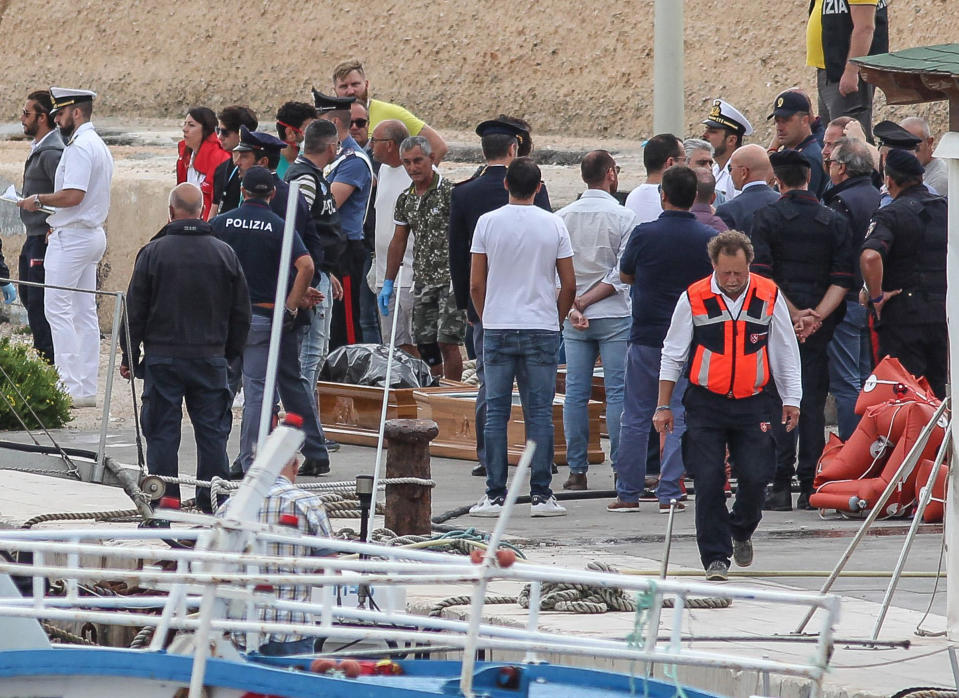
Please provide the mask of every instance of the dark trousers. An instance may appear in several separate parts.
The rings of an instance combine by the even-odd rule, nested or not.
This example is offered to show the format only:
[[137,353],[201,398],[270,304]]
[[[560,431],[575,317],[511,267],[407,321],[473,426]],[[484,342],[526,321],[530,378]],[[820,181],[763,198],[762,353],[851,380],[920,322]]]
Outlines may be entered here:
[[366,258],[368,254],[363,240],[350,240],[340,257],[340,279],[343,289],[343,299],[334,301],[330,333],[330,350],[349,344],[359,343],[364,341],[360,322],[361,316],[361,288],[366,283],[363,271]]
[[[197,479],[208,480],[215,476],[226,478],[228,471],[227,442],[229,431],[224,429],[225,420],[224,413],[230,411],[231,395],[227,382],[227,360],[222,357],[192,359],[148,356],[145,360],[145,371],[141,413],[142,427],[147,446],[146,460],[150,474],[166,476],[178,476],[178,452],[181,435],[182,405],[185,400],[187,410],[194,428],[197,451]],[[212,512],[209,488],[197,488],[196,495],[198,505],[203,511]],[[179,485],[167,484],[167,494],[180,498]]]
[[[781,422],[781,415],[773,421],[776,446],[776,468],[773,485],[778,489],[789,488],[794,472],[803,491],[811,491],[815,474],[815,468],[825,446],[825,422],[824,409],[829,386],[828,356],[827,351],[835,326],[825,326],[799,345],[802,379],[802,396],[798,426],[793,432],[787,432]],[[776,394],[770,380],[770,392]],[[797,461],[797,440],[798,444],[798,466]]]
[[941,399],[945,396],[948,356],[948,331],[945,323],[906,325],[887,323],[882,323],[877,328],[880,356],[894,356],[912,374],[917,377],[924,376],[928,381],[936,396]]
[[[750,538],[761,520],[764,489],[772,474],[774,443],[772,437],[772,401],[766,393],[743,399],[728,399],[691,384],[684,396],[686,430],[683,436],[683,459],[687,472],[695,481],[695,517],[697,541],[703,566],[721,560],[728,564],[732,551],[731,539],[746,540]],[[729,451],[738,485],[732,511],[727,510],[724,488],[726,479],[725,460],[727,446]]]
[[[54,352],[51,331],[44,312],[44,289],[39,287],[29,287],[21,284],[18,289],[21,301],[27,311],[29,324],[33,337],[33,346],[50,364],[54,363]],[[47,245],[44,235],[26,237],[19,259],[19,279],[25,281],[43,283],[45,279],[44,261]]]

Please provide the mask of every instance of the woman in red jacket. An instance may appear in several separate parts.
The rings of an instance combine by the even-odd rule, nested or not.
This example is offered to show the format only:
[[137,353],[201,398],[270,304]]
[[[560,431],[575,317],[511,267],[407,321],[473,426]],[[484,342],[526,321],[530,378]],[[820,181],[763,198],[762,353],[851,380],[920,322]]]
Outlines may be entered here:
[[203,207],[201,217],[205,220],[212,204],[214,172],[219,164],[232,157],[227,151],[223,150],[215,133],[217,122],[216,114],[208,107],[193,107],[188,110],[182,130],[184,138],[178,144],[179,155],[176,166],[177,183],[189,182],[199,186],[203,195]]

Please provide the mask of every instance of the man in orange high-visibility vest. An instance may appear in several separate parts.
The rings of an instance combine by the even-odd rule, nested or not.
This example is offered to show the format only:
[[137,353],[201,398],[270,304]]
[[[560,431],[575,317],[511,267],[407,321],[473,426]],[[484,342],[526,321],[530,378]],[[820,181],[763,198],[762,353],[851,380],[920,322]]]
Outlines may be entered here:
[[[678,301],[662,350],[659,397],[653,423],[660,433],[672,431],[674,418],[669,406],[676,381],[685,369],[690,384],[682,400],[686,410],[686,432],[683,438],[683,458],[688,474],[695,479],[695,514],[698,545],[707,580],[726,581],[731,555],[739,566],[750,566],[753,556],[751,537],[761,519],[764,489],[773,474],[774,446],[772,432],[773,400],[762,390],[772,376],[783,402],[781,421],[790,432],[797,425],[802,394],[798,342],[786,305],[773,281],[749,272],[754,252],[749,238],[739,231],[724,231],[707,243],[714,274],[691,285]],[[732,511],[727,510],[724,491],[726,451],[728,447],[738,484]]]

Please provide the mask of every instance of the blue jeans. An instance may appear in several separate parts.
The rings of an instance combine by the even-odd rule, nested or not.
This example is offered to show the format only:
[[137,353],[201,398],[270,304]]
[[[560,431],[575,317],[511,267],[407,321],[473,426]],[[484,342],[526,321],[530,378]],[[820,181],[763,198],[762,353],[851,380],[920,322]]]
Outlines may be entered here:
[[[254,312],[243,356],[243,389],[245,396],[241,426],[240,463],[244,471],[248,470],[252,463],[259,430],[259,423],[264,394],[272,318]],[[276,381],[277,390],[287,412],[300,415],[303,419],[305,442],[301,450],[305,457],[327,463],[329,458],[317,416],[316,402],[312,392],[307,391],[301,378],[299,360],[298,332],[293,330],[281,332]]]
[[587,449],[589,436],[588,403],[592,388],[593,368],[598,355],[602,358],[606,399],[606,414],[610,445],[610,461],[615,462],[618,450],[623,402],[624,380],[627,344],[632,319],[628,317],[590,319],[588,329],[582,330],[574,329],[568,320],[564,323],[563,334],[566,350],[567,377],[566,382],[566,396],[563,413],[564,429],[570,471],[574,473],[587,473]]
[[[617,476],[616,488],[618,498],[625,502],[637,502],[644,488],[647,454],[650,438],[650,426],[658,400],[661,348],[630,343],[627,352],[623,410],[618,454],[612,463]],[[666,437],[661,462],[660,479],[656,494],[661,503],[667,503],[673,498],[681,497],[680,479],[684,471],[681,448],[681,439],[686,427],[685,412],[682,400],[688,384],[687,378],[683,374],[675,385],[670,404],[674,420],[674,431]]]
[[860,419],[854,410],[862,385],[872,371],[872,351],[868,323],[867,310],[856,301],[847,300],[845,316],[835,329],[827,350],[829,366],[829,387],[836,401],[839,435],[843,441],[848,440],[857,427]]
[[524,418],[526,439],[537,444],[531,465],[530,492],[532,496],[548,497],[553,494],[550,486],[552,475],[554,425],[552,421],[552,404],[555,392],[559,332],[547,330],[497,330],[485,329],[483,333],[483,359],[485,371],[486,405],[485,439],[487,466],[487,495],[490,499],[505,496],[508,470],[507,451],[508,444],[507,429],[511,411],[514,378],[518,384]]
[[[232,396],[227,384],[227,360],[222,357],[198,358],[178,358],[147,355],[145,359],[145,370],[141,413],[142,427],[147,447],[146,459],[150,474],[174,477],[178,475],[178,452],[181,436],[182,404],[184,400],[194,429],[197,449],[197,479],[210,480],[214,475],[226,479],[228,470],[227,445]],[[199,507],[208,513],[212,511],[209,488],[197,488],[196,497]],[[179,484],[169,484],[166,491],[169,495],[179,498]]]
[[471,326],[475,356],[476,373],[478,384],[475,413],[476,437],[477,462],[485,467],[487,462],[485,440],[486,406],[485,368],[483,359],[484,339],[484,332],[481,320],[477,319]]
[[324,296],[324,300],[313,309],[313,317],[302,338],[299,357],[301,376],[305,386],[310,394],[315,394],[319,374],[328,354],[329,349],[330,327],[332,316],[332,307],[331,282],[328,273],[321,273],[320,280],[317,288]]

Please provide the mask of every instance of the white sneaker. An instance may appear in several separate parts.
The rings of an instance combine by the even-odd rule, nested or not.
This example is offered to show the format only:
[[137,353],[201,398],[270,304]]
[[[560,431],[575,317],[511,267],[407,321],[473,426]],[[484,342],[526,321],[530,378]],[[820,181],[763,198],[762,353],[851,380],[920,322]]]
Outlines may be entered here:
[[504,498],[500,497],[492,499],[485,495],[482,500],[469,509],[469,514],[474,517],[493,518],[497,518],[503,510],[503,506]]
[[549,496],[548,498],[538,497],[533,497],[531,505],[531,517],[543,517],[564,516],[567,514],[567,510],[557,502],[555,496]]

